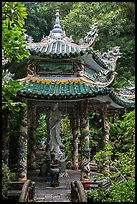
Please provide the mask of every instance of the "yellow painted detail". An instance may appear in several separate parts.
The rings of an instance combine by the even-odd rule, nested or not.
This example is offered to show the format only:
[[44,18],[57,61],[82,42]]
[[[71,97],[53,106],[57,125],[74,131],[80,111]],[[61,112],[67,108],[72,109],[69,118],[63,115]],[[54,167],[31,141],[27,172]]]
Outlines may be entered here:
[[52,83],[51,84],[57,83],[55,84],[65,84],[74,83],[83,82],[84,83],[81,79],[77,79],[67,80],[50,80],[46,79],[34,78],[29,79],[33,82],[37,82],[40,83],[41,81],[42,84],[46,84],[44,83],[48,84]]

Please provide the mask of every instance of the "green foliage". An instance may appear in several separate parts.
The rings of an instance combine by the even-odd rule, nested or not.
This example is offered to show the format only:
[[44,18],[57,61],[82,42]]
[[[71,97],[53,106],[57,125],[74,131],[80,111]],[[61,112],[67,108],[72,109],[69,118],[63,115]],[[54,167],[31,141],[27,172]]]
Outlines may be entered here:
[[20,27],[23,27],[25,23],[24,18],[25,20],[27,16],[26,9],[22,3],[18,2],[3,2],[2,5],[2,16],[5,21],[6,18],[8,22],[12,21],[12,19],[14,23]]
[[117,159],[116,158],[113,162],[112,160],[112,165],[116,167],[119,170],[116,174],[119,176],[123,175],[124,176],[128,175],[135,176],[135,149],[129,149],[128,152],[121,153],[119,152],[116,153]]
[[103,197],[105,196],[105,193],[103,192],[101,188],[97,188],[99,189],[90,189],[86,191],[86,196],[88,201],[91,202],[101,202]]
[[120,124],[121,129],[122,129],[124,141],[128,143],[130,139],[134,144],[135,140],[134,142],[135,130],[135,108],[134,110],[128,113],[126,113],[123,115],[123,119]]
[[106,144],[103,150],[101,150],[95,154],[93,158],[97,164],[101,167],[106,166],[108,162],[109,157],[113,154],[113,148],[111,144],[107,144],[107,146]]
[[127,180],[122,180],[114,183],[112,184],[111,185],[108,191],[104,192],[100,187],[97,189],[90,189],[86,191],[86,195],[88,200],[94,202],[135,202],[135,179],[133,178],[131,178]]
[[89,141],[89,145],[91,148],[91,160],[93,159],[93,155],[101,149],[103,144],[102,143],[102,134],[101,119],[101,115],[98,113],[91,113],[93,114],[89,115],[89,128],[90,134]]
[[38,125],[36,131],[36,147],[39,148],[41,146],[42,140],[45,141],[46,141],[47,137],[47,129],[46,125],[45,116],[44,114],[41,114],[39,120],[38,121]]
[[104,197],[105,194],[100,187],[96,189],[90,189],[86,191],[86,195],[88,202],[101,202],[103,197]]
[[[135,155],[135,151],[134,149],[130,149],[129,151],[125,153],[120,153],[118,151],[116,155],[119,157],[113,161],[112,164],[115,168],[118,171],[116,172],[110,172],[108,179],[109,179],[110,185],[109,189],[106,191],[100,188],[96,189],[89,189],[86,193],[87,198],[91,201],[96,202],[134,202],[135,200]],[[99,153],[95,155],[98,160],[97,161],[101,162],[101,156],[104,154]],[[117,177],[121,177],[121,175],[123,179],[119,181],[117,181],[114,179]],[[103,176],[100,177],[100,174],[98,178],[98,175],[95,179],[99,180],[103,180]],[[126,179],[128,175],[131,178]]]
[[3,110],[7,108],[7,109],[13,113],[17,112],[19,111],[21,106],[26,106],[26,104],[21,102],[15,102],[14,103],[13,98],[17,96],[17,90],[23,88],[22,85],[20,85],[18,81],[14,80],[13,81],[13,77],[14,75],[9,72],[7,71],[9,70],[4,71],[3,69],[2,76],[2,108]]
[[22,59],[30,57],[29,56],[29,52],[26,48],[26,41],[25,43],[23,34],[26,30],[23,27],[25,23],[25,20],[27,16],[26,9],[22,3],[18,2],[3,2],[2,5],[2,48],[4,55],[4,57],[8,59],[9,63],[10,62],[13,60],[17,60],[18,63]]
[[2,198],[6,198],[7,194],[8,186],[8,182],[15,180],[16,176],[15,173],[12,173],[9,168],[7,164],[5,164],[2,160]]
[[131,178],[127,180],[122,180],[118,182],[111,185],[109,191],[108,190],[107,194],[106,198],[103,199],[103,202],[135,202],[135,179],[133,178]]
[[[87,197],[90,201],[97,202],[134,202],[135,200],[135,178],[134,180],[135,174],[135,137],[134,139],[135,131],[135,110],[131,110],[133,111],[125,112],[125,113],[122,117],[122,119],[118,119],[117,115],[114,122],[111,117],[109,122],[110,126],[111,144],[106,145],[104,149],[97,152],[93,157],[97,164],[103,166],[107,163],[109,157],[111,156],[112,162],[111,160],[111,165],[115,168],[116,172],[111,172],[108,174],[108,178],[110,182],[110,187],[106,192],[101,189],[102,188],[95,189],[91,189],[86,192],[87,196]],[[124,178],[120,181],[116,182],[115,179],[117,177],[121,177]],[[131,178],[127,179],[126,178],[130,176],[130,177]],[[99,180],[98,177],[97,180]]]
[[[29,52],[26,48],[26,43],[24,40],[23,32],[24,34],[25,30],[24,28],[23,30],[24,23],[25,25],[25,20],[27,16],[26,9],[22,3],[18,2],[3,2],[2,5],[2,49],[3,53],[2,54],[4,59],[8,60],[8,62],[11,62],[15,60],[18,62],[23,59],[29,57]],[[22,87],[17,80],[16,82],[13,78],[14,75],[9,72],[7,71],[9,70],[3,70],[2,77],[2,109],[7,109],[12,112],[15,113],[15,112],[20,110],[20,106],[25,106],[25,103],[18,102],[14,102],[13,100],[17,95],[17,91],[22,88]]]
[[65,116],[61,118],[61,126],[60,133],[62,142],[64,146],[63,152],[64,152],[68,160],[71,161],[72,153],[72,147],[71,149],[72,145],[72,134],[71,130],[70,123],[69,119],[67,115],[63,115]]
[[123,113],[122,119],[118,119],[113,123],[111,117],[110,124],[110,133],[111,137],[112,145],[114,148],[115,153],[116,151],[125,152],[133,146],[134,146],[135,142],[135,110],[133,110],[128,112],[126,111],[124,115]]
[[97,181],[95,180],[99,181],[103,181],[105,177],[104,178],[104,174],[100,174],[102,173],[93,175],[94,181]]

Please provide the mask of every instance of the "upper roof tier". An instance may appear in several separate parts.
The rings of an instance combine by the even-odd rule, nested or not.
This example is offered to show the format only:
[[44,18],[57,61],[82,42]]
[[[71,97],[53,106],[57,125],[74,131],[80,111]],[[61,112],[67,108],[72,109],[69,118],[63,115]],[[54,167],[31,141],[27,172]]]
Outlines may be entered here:
[[65,31],[63,31],[60,24],[59,15],[59,10],[56,11],[56,16],[54,28],[51,30],[49,35],[44,37],[44,35],[42,38],[40,42],[33,42],[33,39],[30,35],[27,39],[28,43],[27,49],[28,48],[32,56],[36,56],[48,58],[60,58],[79,58],[85,61],[85,63],[90,65],[92,66],[94,60],[97,64],[103,68],[107,69],[111,69],[114,70],[115,68],[116,62],[118,58],[119,58],[121,53],[120,52],[119,47],[115,47],[110,51],[103,53],[97,53],[97,52],[93,50],[93,46],[95,43],[96,38],[98,35],[97,23],[95,23],[91,26],[90,30],[84,38],[85,39],[80,39],[80,40],[79,44],[74,43],[72,36],[68,37],[66,36]]
[[43,37],[41,42],[33,42],[33,40],[30,36],[28,39],[28,44],[27,48],[29,49],[31,54],[29,62],[28,61],[27,77],[19,80],[24,87],[17,92],[19,96],[25,97],[33,99],[46,100],[61,100],[65,101],[72,100],[82,100],[87,98],[93,100],[106,101],[111,102],[113,108],[119,108],[127,106],[132,106],[135,102],[135,98],[134,89],[127,92],[114,92],[110,86],[113,82],[116,74],[115,69],[117,60],[121,55],[119,47],[115,47],[107,52],[101,53],[97,53],[93,48],[94,43],[96,38],[98,34],[97,24],[92,25],[90,30],[84,40],[80,40],[79,44],[74,43],[72,37],[67,37],[61,27],[59,17],[59,12],[57,9],[54,28],[50,32],[49,36]]

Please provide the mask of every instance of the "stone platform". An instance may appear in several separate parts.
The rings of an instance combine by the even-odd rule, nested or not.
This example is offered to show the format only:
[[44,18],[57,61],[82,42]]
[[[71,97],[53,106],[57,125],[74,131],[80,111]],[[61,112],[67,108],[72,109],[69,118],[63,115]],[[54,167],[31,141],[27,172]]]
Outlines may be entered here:
[[71,181],[78,180],[80,180],[80,170],[74,170],[68,169],[67,171],[69,175],[69,177],[59,177],[59,186],[55,187],[51,187],[49,181],[47,182],[44,176],[39,176],[39,169],[35,169],[37,170],[29,170],[28,175],[28,179],[30,179],[35,182],[35,197],[34,202],[71,202]]

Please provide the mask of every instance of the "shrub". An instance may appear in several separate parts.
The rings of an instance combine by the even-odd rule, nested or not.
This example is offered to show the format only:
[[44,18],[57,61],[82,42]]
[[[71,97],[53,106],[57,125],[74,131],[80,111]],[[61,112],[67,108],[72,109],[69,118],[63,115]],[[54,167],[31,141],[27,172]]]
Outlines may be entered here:
[[135,202],[135,179],[133,178],[131,178],[127,180],[122,180],[118,182],[111,185],[108,193],[107,194],[106,198],[103,199],[103,202]]
[[107,192],[103,191],[101,188],[95,189],[89,189],[86,193],[87,199],[88,201],[97,202],[135,202],[135,179],[133,178],[131,178],[127,180],[121,180],[117,182],[112,183],[110,186],[109,190],[105,191]]
[[101,188],[96,188],[98,189],[90,189],[86,191],[86,195],[88,202],[101,202],[103,197],[104,197],[105,193],[103,192]]
[[8,182],[15,180],[15,173],[12,173],[9,168],[7,164],[5,164],[2,160],[2,198],[6,198],[7,194],[8,186]]

